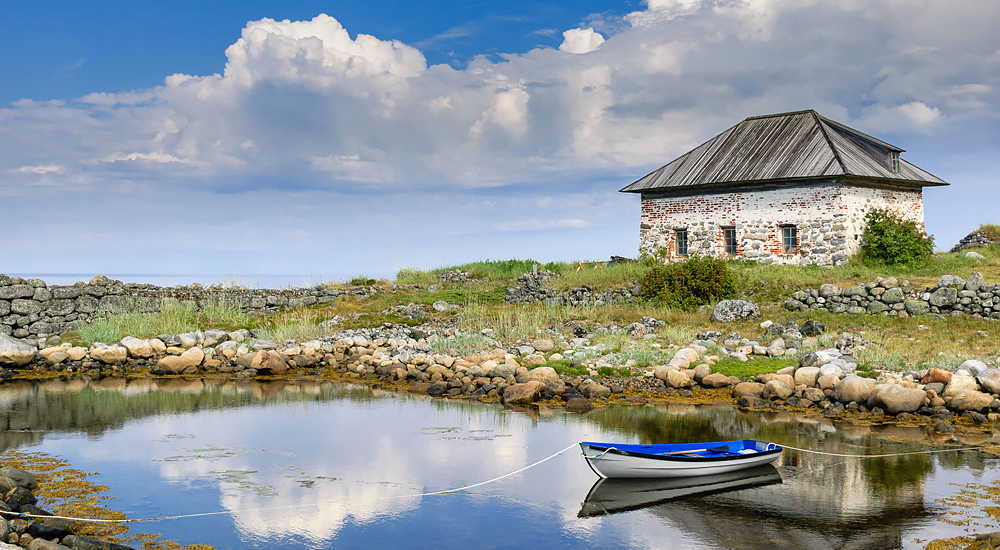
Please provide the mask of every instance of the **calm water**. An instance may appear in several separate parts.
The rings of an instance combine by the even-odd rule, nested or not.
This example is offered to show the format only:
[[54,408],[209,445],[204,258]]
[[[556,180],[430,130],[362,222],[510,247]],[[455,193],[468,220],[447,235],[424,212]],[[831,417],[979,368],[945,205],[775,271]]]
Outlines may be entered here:
[[[495,405],[412,397],[323,382],[122,381],[12,383],[0,387],[0,446],[60,455],[78,468],[100,473],[94,481],[111,486],[114,507],[134,518],[218,511],[224,514],[135,525],[133,531],[157,532],[184,544],[205,543],[221,548],[514,548],[806,548],[922,548],[921,540],[964,534],[966,529],[940,521],[952,509],[938,500],[956,494],[956,484],[990,483],[998,479],[997,461],[969,452],[864,460],[821,457],[786,450],[774,469],[752,472],[742,478],[719,480],[712,490],[664,484],[600,483],[575,449],[518,475],[460,494],[413,497],[408,495],[477,483],[526,466],[580,440],[656,442],[751,438],[842,453],[896,452],[924,448],[909,441],[927,438],[920,428],[857,428],[783,414],[744,415],[725,408],[698,408],[687,406],[612,408],[577,417],[555,409],[505,410]],[[976,531],[997,530],[998,525],[981,522]],[[981,443],[995,437],[988,434],[961,443]]]

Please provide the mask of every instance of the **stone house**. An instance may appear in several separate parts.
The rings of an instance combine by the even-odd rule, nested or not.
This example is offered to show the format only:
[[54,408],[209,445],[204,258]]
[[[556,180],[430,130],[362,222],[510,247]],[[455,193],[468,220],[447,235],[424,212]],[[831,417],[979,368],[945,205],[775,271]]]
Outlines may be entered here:
[[751,259],[764,263],[836,265],[859,250],[867,212],[875,208],[888,209],[923,226],[923,187],[949,185],[944,181],[900,158],[901,149],[808,110],[748,118],[664,166],[620,190],[641,195],[640,254],[652,254],[661,249],[667,261],[682,259],[692,254]]

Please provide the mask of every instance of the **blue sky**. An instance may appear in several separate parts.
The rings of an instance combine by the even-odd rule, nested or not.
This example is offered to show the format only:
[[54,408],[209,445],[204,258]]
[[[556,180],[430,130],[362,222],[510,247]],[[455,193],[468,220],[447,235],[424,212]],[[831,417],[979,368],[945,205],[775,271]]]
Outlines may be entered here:
[[529,257],[541,260],[597,259],[637,253],[639,198],[616,190],[748,116],[809,108],[906,149],[903,157],[954,185],[925,191],[926,226],[944,249],[981,223],[996,222],[1000,59],[1000,4],[982,1],[836,0],[650,0],[643,2],[586,1],[553,3],[373,2],[11,2],[0,4],[0,195],[9,229],[24,237],[0,243],[2,273],[208,273],[239,277],[268,273],[297,273],[330,279],[359,274],[389,276],[401,267],[432,267],[482,259]]

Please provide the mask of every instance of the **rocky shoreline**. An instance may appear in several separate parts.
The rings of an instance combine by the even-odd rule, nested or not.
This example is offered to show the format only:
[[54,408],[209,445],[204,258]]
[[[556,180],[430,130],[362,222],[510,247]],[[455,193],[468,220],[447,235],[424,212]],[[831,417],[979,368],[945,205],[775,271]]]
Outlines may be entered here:
[[39,487],[33,474],[20,469],[3,466],[0,470],[0,493],[3,497],[0,501],[0,550],[27,548],[31,550],[131,550],[126,546],[77,535],[71,531],[71,522],[55,518],[45,518],[53,514],[37,506],[38,499],[33,492]]

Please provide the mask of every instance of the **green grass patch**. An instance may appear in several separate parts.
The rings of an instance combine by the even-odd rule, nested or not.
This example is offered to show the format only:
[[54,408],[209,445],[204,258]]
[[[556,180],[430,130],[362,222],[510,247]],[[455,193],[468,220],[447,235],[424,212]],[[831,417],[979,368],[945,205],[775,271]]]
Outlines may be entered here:
[[791,359],[764,357],[756,357],[745,362],[735,359],[726,357],[720,360],[711,367],[713,372],[720,373],[726,376],[735,376],[741,379],[752,379],[761,374],[773,373],[787,367],[796,365],[798,361]]
[[89,346],[96,342],[111,344],[116,343],[126,336],[145,338],[153,337],[160,334],[176,334],[212,328],[231,330],[242,328],[258,328],[260,320],[242,312],[238,307],[221,297],[216,300],[206,302],[200,310],[192,304],[169,300],[163,301],[158,312],[142,313],[135,311],[135,305],[127,302],[123,304],[120,312],[105,311],[97,313],[94,319],[88,324],[79,326],[74,334],[67,337],[68,341],[78,340],[83,344]]
[[496,305],[505,303],[504,295],[501,289],[471,286],[466,286],[419,294],[415,298],[417,303],[429,305],[442,300],[452,304],[472,304]]
[[559,374],[570,376],[581,376],[586,375],[590,372],[587,367],[583,365],[572,365],[569,360],[550,360],[545,364],[536,366],[544,366],[553,368]]
[[605,366],[597,368],[598,376],[601,377],[626,377],[631,376],[631,369],[627,367],[620,367],[616,368],[614,367]]

